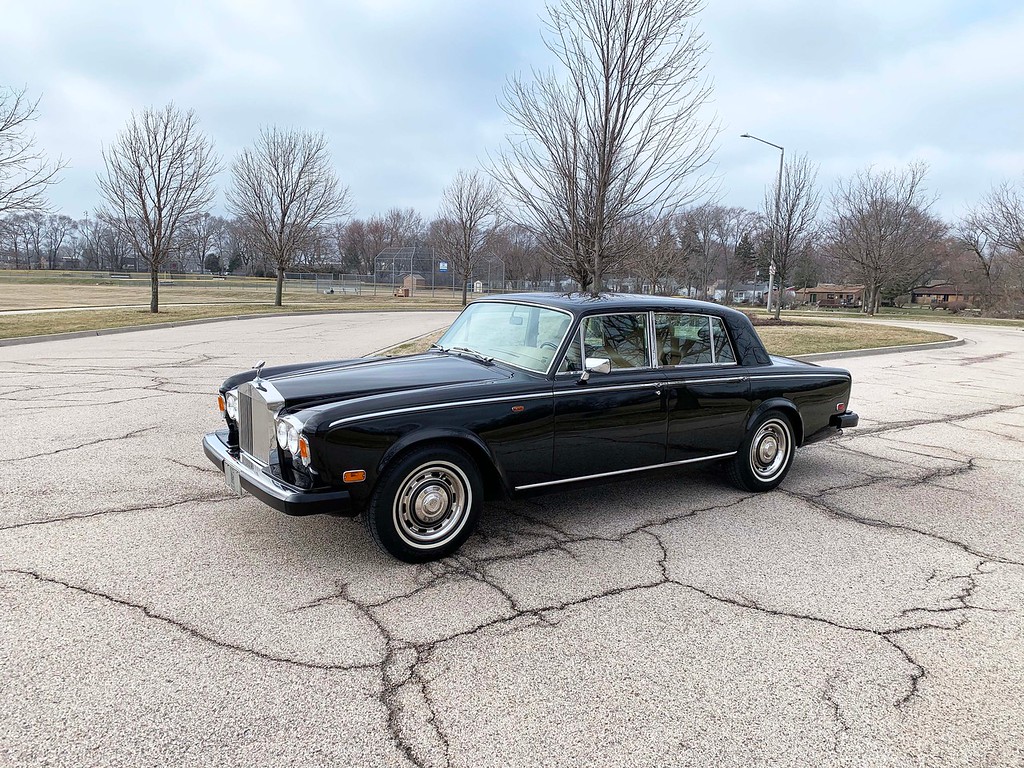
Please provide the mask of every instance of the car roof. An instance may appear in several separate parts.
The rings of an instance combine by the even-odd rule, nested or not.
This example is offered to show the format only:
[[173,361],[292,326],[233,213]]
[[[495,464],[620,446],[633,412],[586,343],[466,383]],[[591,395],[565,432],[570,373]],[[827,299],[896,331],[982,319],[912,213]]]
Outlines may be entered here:
[[584,293],[538,293],[522,293],[500,294],[482,297],[474,302],[498,301],[519,302],[537,304],[570,311],[577,315],[621,311],[645,311],[686,312],[724,316],[738,311],[714,303],[673,297],[655,296],[639,294],[607,293],[598,294]]

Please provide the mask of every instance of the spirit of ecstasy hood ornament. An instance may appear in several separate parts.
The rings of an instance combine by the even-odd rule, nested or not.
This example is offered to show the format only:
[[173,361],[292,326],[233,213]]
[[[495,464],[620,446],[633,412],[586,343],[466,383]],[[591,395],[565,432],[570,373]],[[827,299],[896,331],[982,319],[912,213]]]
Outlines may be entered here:
[[260,360],[252,367],[256,371],[255,380],[259,380],[261,372],[266,363],[264,360]]

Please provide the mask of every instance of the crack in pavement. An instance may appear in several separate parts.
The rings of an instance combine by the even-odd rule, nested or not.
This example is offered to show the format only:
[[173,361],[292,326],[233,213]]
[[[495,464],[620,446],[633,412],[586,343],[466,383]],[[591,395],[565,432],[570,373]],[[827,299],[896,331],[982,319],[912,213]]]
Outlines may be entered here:
[[102,510],[79,514],[75,514],[58,517],[27,521],[0,526],[0,532],[30,527],[91,518],[108,515],[157,510],[163,510],[190,503],[215,503],[239,498],[233,494],[214,496],[205,494],[167,502]]
[[930,419],[922,419],[893,422],[875,427],[860,428],[855,432],[845,437],[851,439],[906,429],[934,424],[946,424],[1019,409],[1024,407],[1018,403],[1013,405],[1002,405],[964,414],[954,415],[945,415]]
[[64,447],[53,450],[26,456],[0,459],[0,463],[10,463],[51,456],[103,443],[128,439],[144,433],[159,429],[161,425],[154,425],[152,426],[133,430],[125,434],[119,436],[96,439],[82,443],[78,445]]
[[271,654],[217,638],[193,626],[158,612],[144,604],[84,586],[78,585],[31,570],[15,568],[0,570],[0,573],[18,575],[29,577],[38,582],[60,586],[71,591],[96,597],[115,605],[134,610],[155,621],[173,627],[191,637],[227,650],[234,651],[266,661],[312,670],[327,671],[363,671],[376,669],[377,664],[357,664],[341,665],[323,664]]

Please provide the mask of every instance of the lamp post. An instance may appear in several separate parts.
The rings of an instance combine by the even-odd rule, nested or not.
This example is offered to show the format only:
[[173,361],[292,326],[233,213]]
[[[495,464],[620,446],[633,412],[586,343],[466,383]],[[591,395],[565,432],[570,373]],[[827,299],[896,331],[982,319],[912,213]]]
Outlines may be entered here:
[[769,280],[767,306],[768,311],[772,311],[772,302],[774,279],[779,252],[778,229],[780,222],[781,192],[783,175],[784,155],[784,147],[749,134],[745,133],[740,137],[752,139],[780,150],[780,158],[775,200],[775,225],[773,229],[773,253],[771,262],[769,266]]

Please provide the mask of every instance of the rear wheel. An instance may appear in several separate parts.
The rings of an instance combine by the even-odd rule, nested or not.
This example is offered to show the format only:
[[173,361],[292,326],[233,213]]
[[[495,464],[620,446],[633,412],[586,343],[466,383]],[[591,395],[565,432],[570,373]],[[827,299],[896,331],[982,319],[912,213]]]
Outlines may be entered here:
[[443,558],[455,552],[471,533],[478,519],[483,498],[482,484],[479,470],[472,458],[457,447],[436,445],[414,449],[387,467],[379,480],[364,514],[365,523],[376,544],[387,553],[405,562],[416,563]]
[[763,415],[753,426],[744,439],[739,450],[729,465],[731,479],[742,489],[757,492],[772,490],[782,482],[791,467],[796,446],[792,424],[787,416],[780,411],[772,410]]

